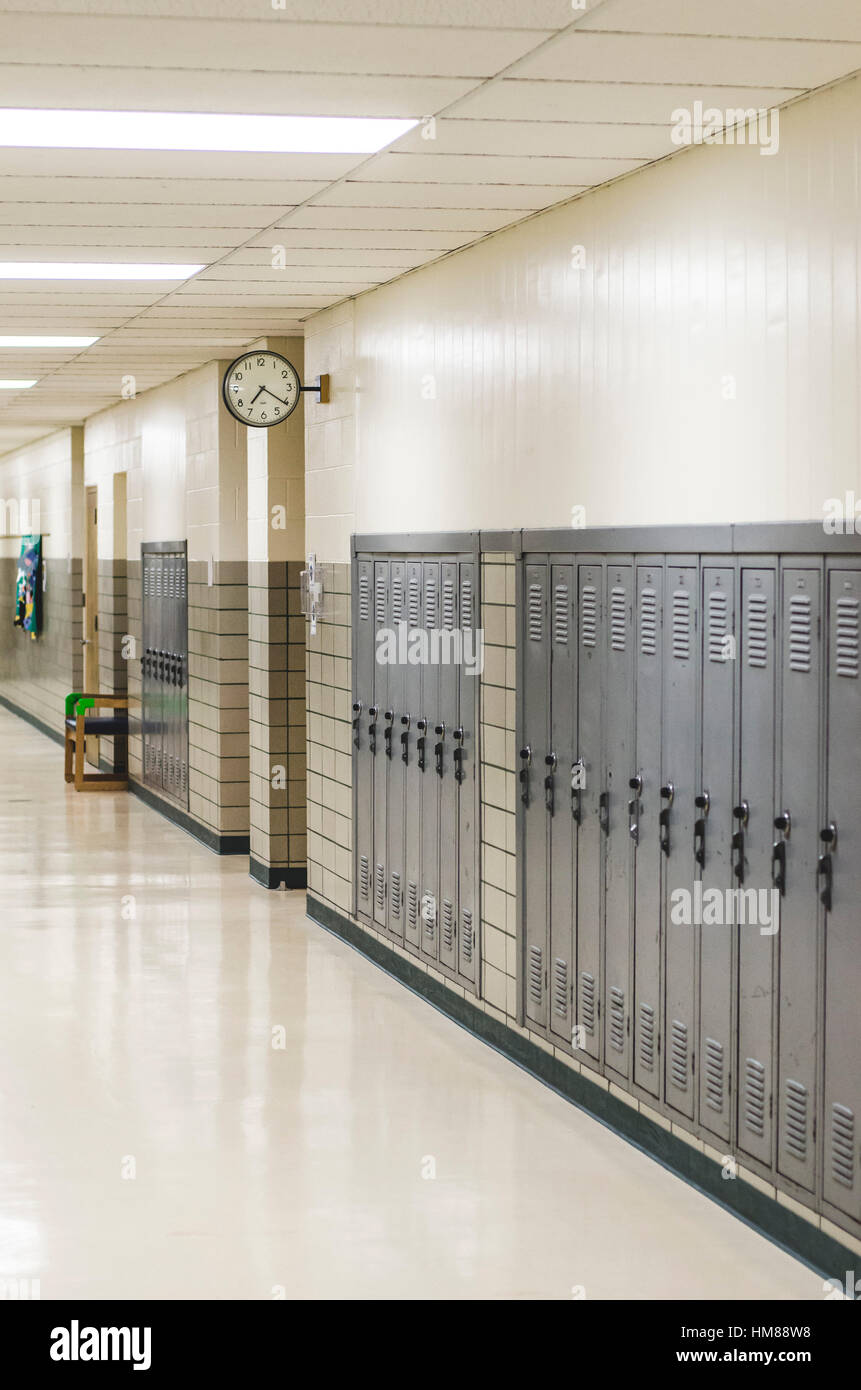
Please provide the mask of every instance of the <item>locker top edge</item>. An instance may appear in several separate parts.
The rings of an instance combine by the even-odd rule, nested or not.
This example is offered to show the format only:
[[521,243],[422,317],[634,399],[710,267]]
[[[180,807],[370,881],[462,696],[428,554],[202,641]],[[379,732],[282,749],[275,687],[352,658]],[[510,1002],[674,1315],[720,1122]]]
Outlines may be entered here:
[[430,552],[476,552],[478,545],[479,533],[474,531],[453,531],[447,532],[382,533],[372,534],[356,534],[351,537],[353,556],[367,552],[371,553],[422,554]]

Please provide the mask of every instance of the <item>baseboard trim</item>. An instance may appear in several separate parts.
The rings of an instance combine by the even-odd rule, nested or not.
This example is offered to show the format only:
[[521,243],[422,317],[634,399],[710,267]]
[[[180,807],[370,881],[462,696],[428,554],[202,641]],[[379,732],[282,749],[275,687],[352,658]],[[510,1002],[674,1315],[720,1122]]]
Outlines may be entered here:
[[61,746],[65,744],[64,734],[53,729],[37,717],[21,707],[15,704],[0,693],[0,705],[29,724],[39,732]]
[[307,893],[306,912],[317,925],[332,932],[459,1025],[679,1177],[778,1246],[825,1277],[843,1278],[843,1272],[856,1266],[859,1258],[852,1250],[741,1178],[723,1180],[719,1164],[582,1074],[575,1071],[403,957],[329,905]]
[[220,855],[231,855],[250,854],[250,835],[223,835],[196,821],[182,808],[170,804],[139,782],[130,780],[128,789],[147,805],[178,826],[207,848]]
[[299,890],[307,888],[307,871],[306,866],[298,867],[275,867],[263,864],[251,856],[249,864],[249,875],[258,883],[270,890],[278,890],[282,884],[289,890]]

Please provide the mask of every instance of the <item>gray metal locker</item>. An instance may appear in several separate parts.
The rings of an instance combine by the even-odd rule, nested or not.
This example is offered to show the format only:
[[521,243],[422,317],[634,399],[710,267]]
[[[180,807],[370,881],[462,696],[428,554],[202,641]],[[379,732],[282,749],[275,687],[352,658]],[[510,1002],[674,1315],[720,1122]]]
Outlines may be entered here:
[[374,758],[373,879],[373,919],[376,925],[384,929],[387,924],[388,885],[386,855],[387,849],[387,781],[384,732],[386,724],[385,714],[388,709],[388,680],[389,666],[377,659],[377,640],[382,632],[390,627],[389,582],[389,562],[377,560],[374,564],[374,624],[375,634],[374,675],[374,697],[370,712],[369,732],[371,749]]
[[660,797],[662,677],[663,569],[660,560],[647,560],[636,567],[636,748],[637,784],[633,790],[632,822],[639,828],[635,856],[634,937],[633,1076],[636,1085],[656,1097],[660,1091],[661,880],[660,815],[662,805]]
[[738,953],[738,1148],[767,1166],[772,1164],[773,1119],[775,935],[763,934],[760,922],[749,920],[760,916],[761,893],[770,891],[775,793],[775,566],[747,561],[740,566],[741,649],[739,655],[740,699],[740,749],[733,841],[734,877],[737,891]]
[[604,570],[600,560],[580,561],[577,566],[578,604],[577,757],[584,770],[577,841],[576,910],[576,1019],[580,1049],[596,1061],[601,1055],[600,1025],[602,894],[604,863],[604,839],[607,821],[607,792],[604,782],[602,730],[604,666]]
[[859,833],[859,802],[861,790],[861,569],[839,566],[828,573],[827,797],[825,819],[820,831],[818,874],[820,896],[826,911],[825,938],[825,1070],[824,1093],[824,1199],[830,1206],[857,1222],[861,1217],[861,1175],[859,1169],[859,1115],[861,1111],[861,948],[861,906],[861,837]]
[[407,665],[402,659],[407,619],[406,561],[392,558],[389,569],[389,606],[390,628],[395,638],[396,658],[388,663],[388,680],[386,702],[383,717],[387,847],[386,860],[388,879],[388,906],[386,924],[388,932],[401,942],[404,938],[405,899],[405,767],[401,757],[401,718],[405,708],[404,700]]
[[[420,901],[421,931],[421,952],[432,959],[437,959],[440,844],[440,791],[443,745],[435,730],[439,721],[439,665],[427,661],[422,668],[422,724],[417,726],[417,756],[423,765],[422,780],[421,837],[421,892]],[[423,564],[423,608],[424,630],[429,633],[440,625],[440,563],[435,560],[425,560]]]
[[550,718],[549,747],[535,782],[543,791],[549,847],[549,1027],[569,1044],[572,1040],[574,945],[574,863],[576,824],[573,813],[577,808],[579,793],[573,786],[576,751],[574,745],[575,716],[574,703],[576,680],[576,627],[574,617],[574,566],[569,563],[555,563],[550,566],[549,627],[550,689]]
[[522,663],[523,684],[522,699],[522,744],[519,754],[519,792],[523,813],[522,903],[524,926],[524,1007],[526,1018],[540,1025],[546,1024],[547,929],[548,913],[547,818],[543,782],[545,757],[548,751],[549,689],[548,680],[547,563],[530,562],[524,568],[523,620],[524,628]]
[[[659,795],[665,894],[664,969],[664,1093],[667,1105],[691,1119],[695,1111],[696,935],[692,920],[695,872],[694,842],[697,748],[697,656],[699,575],[696,563],[666,563],[663,699],[662,774]],[[688,912],[673,911],[683,905],[673,898],[678,889],[687,895]],[[675,917],[690,917],[678,923]]]
[[813,566],[802,562],[783,565],[781,575],[781,654],[778,783],[772,859],[772,879],[780,894],[778,1021],[778,1169],[786,1177],[813,1191],[815,1170],[814,1123],[818,1102],[817,1059],[819,997],[819,916],[816,886],[818,832],[820,825],[821,705],[821,572],[818,560]]
[[143,602],[142,625],[143,640],[142,673],[143,776],[145,782],[184,805],[188,804],[188,620],[187,557],[183,543],[145,543],[142,547]]
[[612,557],[607,560],[606,637],[606,685],[603,698],[605,786],[608,801],[605,816],[605,917],[604,1020],[604,1059],[607,1067],[626,1079],[630,1074],[630,988],[632,921],[633,813],[636,809],[636,788],[629,785],[635,774],[634,758],[633,625],[633,568],[630,560],[618,561]]
[[[452,971],[457,967],[458,853],[457,839],[458,817],[458,785],[455,775],[460,759],[462,730],[459,721],[459,691],[460,663],[446,658],[446,650],[442,645],[440,653],[438,721],[435,729],[440,767],[440,838],[441,842],[440,869],[438,942],[438,960]],[[458,564],[455,560],[443,560],[440,567],[441,628],[443,633],[457,635],[459,613]]]
[[[458,811],[457,838],[459,874],[458,899],[458,938],[457,961],[458,973],[472,984],[477,983],[479,912],[477,877],[478,811],[478,756],[477,733],[479,674],[474,668],[471,674],[463,664],[460,668],[459,723],[462,735],[455,750]],[[474,561],[462,561],[459,567],[459,605],[460,627],[464,635],[465,652],[467,636],[471,644],[468,650],[477,655],[475,643],[478,624],[478,578]]]
[[354,610],[354,647],[355,695],[352,712],[355,779],[356,912],[362,919],[369,920],[373,914],[373,820],[374,808],[373,791],[374,761],[368,729],[371,720],[370,709],[374,702],[374,677],[375,655],[374,628],[374,578],[372,561],[359,559],[356,569],[356,594]]
[[[398,754],[404,768],[405,803],[404,808],[404,907],[403,916],[404,938],[407,944],[417,949],[420,945],[421,913],[421,825],[423,764],[426,765],[427,751],[426,734],[421,733],[426,723],[422,702],[422,665],[418,661],[407,665],[404,675],[403,710],[398,728]],[[406,572],[406,615],[409,634],[421,630],[423,576],[421,559],[407,561]]]
[[696,805],[695,852],[700,875],[704,921],[700,931],[699,1106],[700,1126],[729,1144],[732,1126],[731,1099],[734,1075],[733,1056],[733,981],[734,943],[732,926],[725,921],[726,892],[733,886],[731,854],[732,810],[736,803],[733,752],[735,741],[736,633],[735,585],[736,575],[734,564],[716,561],[703,564],[702,591],[701,763]]

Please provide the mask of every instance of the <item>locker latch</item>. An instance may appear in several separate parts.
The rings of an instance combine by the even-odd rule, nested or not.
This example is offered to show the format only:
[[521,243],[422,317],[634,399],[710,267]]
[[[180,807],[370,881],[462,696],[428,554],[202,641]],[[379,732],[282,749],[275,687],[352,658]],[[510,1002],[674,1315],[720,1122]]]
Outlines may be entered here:
[[571,796],[572,816],[575,822],[579,826],[582,819],[582,793],[585,783],[585,762],[581,756],[572,764],[571,775]]
[[778,889],[781,895],[785,895],[786,887],[786,842],[790,838],[791,830],[791,816],[789,810],[785,810],[774,819],[774,827],[780,834],[780,838],[774,842],[772,852],[772,879],[774,887]]
[[435,770],[438,776],[443,777],[443,748],[445,732],[445,726],[444,722],[440,722],[435,727],[434,731],[437,737],[437,741],[434,746],[435,764]]
[[401,747],[401,760],[406,766],[408,763],[408,749],[409,731],[411,719],[409,713],[401,716],[401,724],[403,727],[400,737]]
[[639,829],[640,799],[642,794],[643,784],[642,776],[638,774],[629,779],[629,789],[634,792],[634,796],[629,800],[627,805],[629,820],[629,835],[636,845],[639,841]]
[[378,706],[371,705],[368,712],[371,717],[371,721],[368,726],[369,742],[369,746],[371,754],[376,754],[376,738],[377,728],[376,719],[378,715]]
[[832,910],[833,871],[833,856],[837,849],[838,836],[836,823],[831,822],[820,832],[820,841],[828,847],[819,857],[817,865],[817,877],[824,878],[824,884],[820,896],[820,900],[828,912]]
[[387,758],[391,759],[392,755],[392,738],[394,715],[393,710],[388,710],[383,714],[387,725],[384,729],[385,754]]
[[744,854],[745,840],[744,829],[749,821],[749,803],[743,799],[739,804],[733,808],[733,817],[740,822],[740,827],[732,836],[732,850],[737,856],[733,868],[734,875],[740,883],[744,883],[745,871],[745,858]]
[[694,860],[701,868],[705,866],[706,853],[705,849],[706,833],[706,823],[710,809],[710,795],[707,789],[700,794],[694,797],[694,805],[702,814],[694,822]]
[[462,726],[458,726],[454,731],[453,735],[457,745],[453,752],[453,757],[455,765],[455,778],[458,783],[462,783],[464,779],[463,763],[464,753],[463,743],[464,737],[464,730]]
[[360,718],[364,704],[361,700],[357,700],[352,707],[354,717],[352,721],[352,726],[354,733],[353,743],[357,750],[360,746]]
[[660,846],[665,855],[670,856],[670,812],[674,799],[674,785],[672,781],[668,781],[665,785],[660,788],[660,797],[667,801],[667,805],[659,812],[659,824]]
[[599,818],[599,825],[601,829],[605,834],[609,834],[610,825],[609,808],[609,803],[610,795],[608,789],[599,794],[598,814]]
[[521,749],[519,754],[522,764],[519,774],[519,779],[521,786],[521,800],[524,806],[529,806],[529,769],[531,765],[532,757],[531,745],[527,745]]
[[424,771],[426,763],[425,755],[426,743],[427,719],[424,717],[417,719],[417,725],[418,735],[416,740],[417,756],[417,763],[419,770]]
[[550,752],[545,757],[544,761],[548,771],[544,778],[545,800],[545,806],[550,815],[553,816],[555,807],[554,788],[554,775],[557,763],[557,757],[555,752]]

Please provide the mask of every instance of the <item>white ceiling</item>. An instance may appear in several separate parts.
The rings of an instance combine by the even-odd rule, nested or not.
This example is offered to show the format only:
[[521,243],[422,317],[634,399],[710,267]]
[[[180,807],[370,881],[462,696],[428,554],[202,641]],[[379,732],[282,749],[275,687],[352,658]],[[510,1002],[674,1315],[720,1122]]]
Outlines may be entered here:
[[[21,107],[437,117],[436,140],[424,140],[418,128],[376,156],[288,155],[0,149],[0,260],[145,260],[204,263],[207,268],[186,284],[0,281],[0,332],[101,335],[101,341],[85,351],[0,349],[0,378],[39,377],[30,392],[0,392],[0,453],[60,425],[76,423],[120,398],[122,376],[133,373],[140,392],[267,334],[301,333],[303,321],[326,305],[380,284],[539,210],[668,154],[670,113],[697,100],[720,108],[776,105],[861,68],[861,5],[835,0],[589,0],[587,12],[557,0],[283,0],[169,0],[26,0],[0,0],[0,105]],[[271,268],[272,245],[286,247],[286,268]]]

